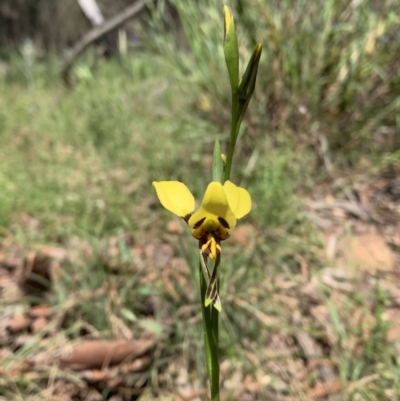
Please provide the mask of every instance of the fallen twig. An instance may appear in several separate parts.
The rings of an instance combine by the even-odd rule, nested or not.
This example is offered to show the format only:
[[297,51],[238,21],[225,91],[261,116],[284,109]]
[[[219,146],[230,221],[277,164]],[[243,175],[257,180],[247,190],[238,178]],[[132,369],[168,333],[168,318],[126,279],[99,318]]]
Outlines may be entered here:
[[361,206],[357,204],[350,202],[343,201],[341,202],[328,202],[306,200],[305,202],[307,206],[314,210],[338,209],[342,209],[347,213],[352,215],[364,221],[369,221],[373,219],[368,212]]
[[65,59],[61,71],[61,75],[66,85],[70,86],[69,72],[74,62],[83,52],[89,45],[101,37],[114,30],[142,11],[150,0],[139,0],[131,6],[129,6],[99,27],[94,28],[88,32],[75,44],[70,52]]

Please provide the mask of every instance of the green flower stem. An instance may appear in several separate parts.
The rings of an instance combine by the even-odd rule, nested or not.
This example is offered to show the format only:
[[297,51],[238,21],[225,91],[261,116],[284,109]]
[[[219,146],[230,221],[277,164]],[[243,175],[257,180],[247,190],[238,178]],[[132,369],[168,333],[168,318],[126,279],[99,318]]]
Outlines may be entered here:
[[230,179],[232,164],[234,152],[238,135],[240,124],[238,113],[238,98],[237,91],[232,91],[232,102],[231,115],[232,119],[230,139],[229,141],[228,152],[226,162],[225,169],[224,182]]
[[[230,138],[225,166],[223,166],[221,155],[221,150],[218,138],[215,142],[214,146],[212,172],[212,180],[223,183],[230,179],[234,152],[241,123],[251,97],[253,93],[256,80],[258,65],[261,53],[261,44],[257,44],[245,72],[244,76],[239,81],[239,54],[236,33],[233,19],[228,7],[224,6],[224,51],[231,87],[232,98],[231,113],[232,121]],[[207,368],[211,392],[211,401],[219,401],[219,356],[218,352],[219,330],[219,313],[213,305],[206,306],[206,295],[208,284],[210,277],[208,270],[204,274],[203,270],[202,259],[199,262],[199,272],[202,314],[203,318],[203,330]],[[219,259],[214,265],[215,270],[219,263]]]
[[215,140],[213,155],[212,174],[212,180],[215,181],[220,182],[222,185],[224,182],[224,173],[223,175],[224,166],[221,155],[221,149],[220,144],[218,139]]
[[211,401],[220,401],[219,392],[219,364],[218,349],[219,327],[219,312],[211,305],[207,307],[205,305],[205,298],[207,286],[207,282],[202,270],[201,262],[199,262],[199,274],[201,298],[201,304],[203,319],[203,330],[205,349],[207,368],[211,391]]
[[[219,401],[219,352],[218,348],[219,336],[219,312],[212,306],[214,305],[205,306],[206,300],[206,295],[208,283],[206,275],[203,270],[201,259],[199,262],[199,272],[202,314],[203,318],[203,330],[206,360],[209,382],[210,382],[211,396],[211,401]],[[218,139],[216,139],[214,144],[212,174],[212,180],[223,183],[223,164],[221,156],[221,149]]]

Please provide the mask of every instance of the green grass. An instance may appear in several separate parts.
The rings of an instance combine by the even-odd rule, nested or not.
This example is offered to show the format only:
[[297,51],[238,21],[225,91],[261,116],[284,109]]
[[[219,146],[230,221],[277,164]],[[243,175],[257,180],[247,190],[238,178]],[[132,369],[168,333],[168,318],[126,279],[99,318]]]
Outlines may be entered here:
[[[197,167],[200,162],[199,151],[211,141],[203,133],[217,131],[204,121],[190,118],[190,93],[182,93],[178,85],[168,79],[172,72],[156,60],[143,58],[132,64],[121,65],[115,64],[102,66],[101,77],[90,77],[70,92],[58,85],[49,90],[38,83],[28,91],[18,84],[5,87],[1,106],[3,114],[1,183],[8,189],[7,197],[15,212],[23,210],[28,213],[40,214],[50,221],[56,218],[74,219],[68,226],[86,233],[99,235],[119,227],[135,227],[135,221],[144,217],[135,215],[151,187],[151,181],[162,176],[189,179],[189,173],[181,173],[192,164]],[[145,62],[156,63],[155,71],[147,78],[139,76]],[[2,209],[2,222],[10,217],[6,210]],[[63,228],[52,227],[53,235]],[[175,167],[178,162],[183,167],[178,172]],[[187,110],[182,109],[185,102],[188,106]]]
[[[260,42],[264,45],[255,99],[252,103],[247,120],[274,136],[283,132],[297,142],[314,147],[320,134],[327,138],[333,152],[333,158],[336,165],[353,165],[364,155],[371,157],[396,149],[399,145],[397,113],[399,109],[399,88],[398,63],[394,56],[400,48],[397,28],[399,7],[397,1],[387,0],[376,7],[373,2],[362,0],[354,6],[342,1],[315,2],[286,0],[278,2],[265,2],[261,0],[253,0],[248,4],[242,1],[235,3],[238,7],[238,17],[236,23],[239,34],[240,51],[243,63],[247,60],[255,42]],[[207,0],[198,5],[174,1],[183,27],[166,34],[161,15],[152,19],[156,34],[149,41],[156,51],[165,56],[181,73],[191,77],[207,91],[200,96],[207,96],[212,106],[208,113],[213,120],[221,122],[229,118],[225,105],[229,100],[225,68],[220,61],[223,57],[221,46],[217,46],[211,40],[202,46],[204,36],[219,41],[222,37],[218,8],[220,4],[215,0]],[[383,131],[387,133],[384,141],[378,133]],[[189,55],[180,50],[190,48]],[[157,34],[161,31],[165,33],[163,39]],[[180,40],[175,40],[177,30]]]
[[[154,373],[153,385],[174,389],[173,375],[165,378],[168,364],[184,355],[190,374],[204,382],[205,374],[201,334],[200,309],[191,293],[197,294],[195,243],[189,235],[173,236],[164,230],[170,216],[157,204],[151,184],[152,180],[174,179],[184,181],[199,200],[210,177],[211,155],[216,134],[225,148],[229,132],[229,84],[222,51],[222,15],[218,1],[174,2],[183,26],[168,30],[161,1],[143,33],[143,51],[130,57],[106,62],[89,55],[73,69],[74,89],[65,89],[57,78],[58,60],[41,61],[14,54],[1,70],[0,82],[0,228],[28,248],[41,242],[65,246],[87,243],[93,254],[68,263],[50,298],[55,308],[62,308],[71,293],[82,294],[104,287],[117,290],[117,303],[108,292],[75,306],[69,313],[64,327],[70,339],[78,336],[86,322],[106,338],[113,337],[112,314],[134,331],[146,324],[146,310],[155,310],[162,327],[162,345],[154,371],[165,375],[161,384]],[[234,162],[232,180],[250,190],[255,208],[243,223],[254,227],[252,248],[226,241],[222,266],[221,292],[223,307],[221,337],[222,359],[228,362],[227,375],[257,376],[271,360],[269,341],[275,335],[288,336],[297,330],[290,307],[275,302],[276,294],[299,298],[301,260],[315,271],[324,266],[317,230],[304,214],[301,197],[311,194],[318,182],[345,169],[350,174],[368,165],[366,174],[400,165],[398,122],[400,78],[398,72],[398,5],[388,0],[376,10],[372,3],[362,0],[351,8],[347,2],[313,2],[284,0],[276,3],[253,0],[250,6],[236,9],[242,62],[247,59],[256,38],[264,47],[256,94],[249,107]],[[357,392],[366,400],[382,400],[384,390],[390,388],[396,400],[400,390],[398,364],[390,345],[384,341],[387,328],[382,319],[383,294],[375,294],[380,300],[373,311],[371,337],[363,337],[351,323],[352,308],[369,308],[363,298],[343,311],[329,305],[337,335],[342,337],[331,353],[342,381],[358,381],[378,371],[378,379],[365,389],[355,389],[346,399],[351,400]],[[141,271],[132,261],[123,233],[130,233],[138,243],[168,242],[186,260],[193,274],[179,272],[189,287],[185,288],[175,277],[170,280],[180,299],[175,299],[159,274],[154,277],[151,264]],[[320,150],[319,137],[327,138],[333,170],[327,172]],[[303,328],[318,338],[326,336],[324,329],[313,323]],[[275,283],[276,277],[294,282],[294,289],[286,290]],[[109,238],[116,238],[117,258],[111,263]],[[22,381],[16,384],[22,393],[40,392]],[[345,342],[351,334],[361,342],[356,351]],[[27,215],[38,224],[27,224]],[[276,360],[289,358],[278,354]]]
[[[2,187],[0,221],[20,243],[28,248],[37,243],[59,244],[68,248],[87,242],[92,250],[92,257],[88,259],[82,256],[76,261],[67,264],[51,298],[56,309],[63,306],[72,292],[78,296],[105,286],[119,288],[120,307],[111,306],[111,312],[103,309],[110,301],[106,293],[72,308],[68,313],[65,323],[69,338],[77,338],[84,324],[90,324],[107,338],[112,333],[108,314],[115,314],[130,327],[137,327],[137,322],[131,322],[121,310],[131,310],[141,321],[143,306],[151,296],[164,301],[163,316],[180,316],[172,326],[165,330],[175,332],[173,342],[164,334],[166,356],[179,355],[183,343],[190,344],[190,359],[195,358],[198,377],[205,377],[200,324],[196,299],[187,295],[193,291],[197,294],[196,274],[185,278],[193,290],[188,290],[174,284],[181,297],[180,303],[173,299],[161,280],[146,280],[152,271],[135,272],[121,252],[117,260],[119,271],[116,275],[109,264],[107,239],[128,231],[135,239],[146,240],[146,232],[152,232],[149,242],[154,243],[154,232],[168,242],[195,267],[195,243],[188,234],[178,242],[163,231],[169,216],[159,207],[153,208],[155,196],[151,186],[152,180],[175,179],[184,181],[199,199],[210,176],[210,160],[215,134],[224,141],[227,136],[220,126],[196,114],[196,92],[191,80],[177,77],[173,68],[154,55],[144,55],[135,59],[100,63],[92,70],[85,61],[76,68],[77,83],[72,91],[64,89],[59,82],[46,82],[39,67],[32,71],[33,85],[27,85],[23,76],[14,76],[11,83],[4,85],[0,108],[3,114],[0,178]],[[222,321],[221,353],[235,360],[245,357],[236,345],[243,338],[260,335],[259,321],[248,311],[237,310],[236,303],[242,299],[268,312],[275,313],[273,306],[262,303],[271,296],[268,284],[253,292],[254,284],[282,270],[289,274],[297,270],[297,263],[291,256],[292,251],[312,255],[298,238],[305,226],[310,226],[301,213],[300,202],[294,192],[298,171],[289,167],[298,157],[291,147],[283,151],[275,148],[266,134],[258,143],[257,149],[251,149],[247,140],[239,147],[237,156],[244,166],[237,165],[233,180],[249,189],[254,199],[254,210],[246,222],[255,224],[256,252],[235,247],[228,241],[224,246],[224,258],[222,291],[225,310]],[[39,225],[25,226],[26,216],[37,221]],[[189,317],[198,323],[187,328],[186,321]],[[178,248],[184,239],[188,243],[183,253]],[[242,359],[246,371],[251,372],[251,364]],[[164,361],[155,369],[165,370]],[[127,246],[122,238],[118,248]],[[191,305],[190,313],[184,310],[187,304]],[[252,324],[244,326],[244,318]],[[250,291],[253,299],[247,299]]]

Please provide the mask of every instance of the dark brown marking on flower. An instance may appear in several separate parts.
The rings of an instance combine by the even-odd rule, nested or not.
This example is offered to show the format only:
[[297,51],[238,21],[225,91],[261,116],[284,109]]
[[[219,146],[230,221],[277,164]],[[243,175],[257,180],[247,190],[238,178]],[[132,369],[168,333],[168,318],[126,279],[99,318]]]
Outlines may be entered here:
[[193,229],[197,229],[198,228],[202,225],[205,220],[205,217],[201,219],[193,225]]
[[207,257],[209,257],[209,256],[211,252],[209,248],[210,247],[203,247],[202,250],[202,254]]
[[227,229],[231,228],[230,227],[227,221],[221,217],[218,217],[218,220],[223,227]]
[[190,213],[184,216],[182,216],[182,218],[187,224],[192,214]]
[[214,238],[218,241],[216,242],[220,242],[229,238],[230,236],[230,234],[226,231],[222,231],[224,230],[220,229],[213,233]]

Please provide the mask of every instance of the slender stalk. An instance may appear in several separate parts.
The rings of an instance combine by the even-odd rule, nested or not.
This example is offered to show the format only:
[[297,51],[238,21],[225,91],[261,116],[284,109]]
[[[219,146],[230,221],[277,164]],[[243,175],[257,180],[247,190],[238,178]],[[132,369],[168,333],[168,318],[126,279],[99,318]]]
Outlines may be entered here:
[[207,281],[203,273],[201,262],[199,262],[199,276],[200,282],[201,304],[203,319],[203,331],[205,348],[206,360],[211,392],[211,401],[220,401],[219,392],[219,366],[218,349],[219,327],[219,312],[211,305],[207,307],[205,305],[205,298],[207,286]]
[[[225,167],[221,161],[221,152],[219,141],[215,141],[213,156],[212,179],[222,184],[230,178],[234,153],[240,126],[248,104],[253,93],[261,51],[261,45],[257,44],[245,72],[244,76],[239,81],[239,54],[236,33],[232,16],[228,7],[224,5],[224,51],[231,87],[232,100],[231,105],[231,130]],[[217,269],[220,261],[219,257],[215,260],[213,273],[211,277],[205,257],[199,260],[199,267],[201,304],[203,319],[203,331],[207,368],[211,391],[211,401],[219,401],[219,367],[218,352],[219,330],[219,315],[216,300],[220,301],[217,291],[214,295],[212,285],[217,285],[216,290],[218,285]],[[210,285],[210,290],[207,298],[207,289]],[[216,279],[217,283],[212,282]],[[206,298],[208,302],[206,307]]]
[[239,129],[238,112],[238,100],[237,91],[232,91],[232,101],[231,114],[232,118],[231,131],[226,162],[225,169],[224,182],[230,179],[232,165],[233,157],[234,152]]

